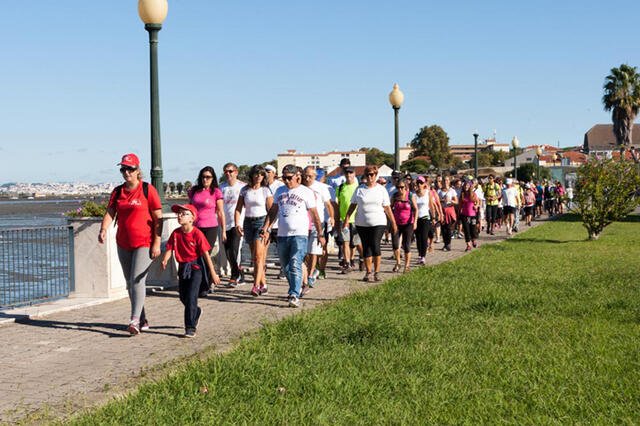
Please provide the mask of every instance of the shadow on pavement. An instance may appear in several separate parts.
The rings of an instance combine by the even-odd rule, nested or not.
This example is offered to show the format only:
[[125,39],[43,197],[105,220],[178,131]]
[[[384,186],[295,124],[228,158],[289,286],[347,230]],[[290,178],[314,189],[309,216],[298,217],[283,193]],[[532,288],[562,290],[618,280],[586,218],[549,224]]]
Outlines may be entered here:
[[[15,322],[23,325],[46,328],[73,330],[92,332],[106,335],[111,338],[129,338],[132,336],[128,333],[126,325],[121,324],[94,322],[69,322],[46,320],[42,320],[23,318],[17,318]],[[161,334],[171,336],[181,336],[181,334],[172,333],[157,331],[161,329],[180,329],[180,327],[170,326],[153,326],[151,330],[142,333],[145,334]]]

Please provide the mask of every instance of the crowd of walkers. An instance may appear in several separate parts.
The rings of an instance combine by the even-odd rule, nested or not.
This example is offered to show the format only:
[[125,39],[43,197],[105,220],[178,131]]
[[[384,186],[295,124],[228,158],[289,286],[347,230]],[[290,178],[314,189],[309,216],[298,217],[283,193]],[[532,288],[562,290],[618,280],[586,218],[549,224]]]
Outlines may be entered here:
[[[416,265],[425,265],[427,256],[442,242],[442,251],[451,251],[451,240],[464,237],[467,252],[477,247],[480,233],[492,235],[503,227],[508,235],[519,231],[522,222],[527,226],[544,211],[550,216],[563,213],[565,203],[572,198],[559,181],[524,182],[492,175],[479,180],[470,176],[416,175],[394,172],[388,180],[380,176],[376,165],[367,165],[359,177],[347,157],[340,162],[340,174],[328,180],[323,170],[286,165],[279,176],[276,167],[256,165],[248,171],[248,183],[238,180],[238,168],[233,162],[223,165],[224,181],[220,186],[214,169],[208,165],[200,170],[196,183],[188,192],[188,203],[172,205],[180,226],[171,233],[160,262],[166,269],[173,256],[176,260],[180,299],[184,306],[185,337],[194,337],[203,311],[198,305],[198,298],[206,297],[217,285],[234,288],[247,282],[242,260],[252,266],[251,296],[258,297],[268,293],[267,271],[267,254],[272,243],[276,245],[280,269],[278,278],[288,280],[287,304],[292,307],[300,307],[300,299],[322,279],[327,277],[328,243],[337,251],[340,274],[347,275],[360,270],[364,282],[380,282],[381,245],[391,242],[395,264],[393,272],[408,272],[412,266],[411,252],[414,243],[418,254]],[[162,211],[157,190],[142,180],[139,158],[134,154],[126,154],[118,165],[125,181],[112,192],[98,238],[101,244],[105,241],[107,228],[114,221],[119,222],[116,237],[119,256],[131,302],[131,315],[128,330],[133,336],[149,328],[144,308],[145,280],[153,259],[161,255]],[[250,259],[242,259],[242,246],[245,242],[249,246]]]

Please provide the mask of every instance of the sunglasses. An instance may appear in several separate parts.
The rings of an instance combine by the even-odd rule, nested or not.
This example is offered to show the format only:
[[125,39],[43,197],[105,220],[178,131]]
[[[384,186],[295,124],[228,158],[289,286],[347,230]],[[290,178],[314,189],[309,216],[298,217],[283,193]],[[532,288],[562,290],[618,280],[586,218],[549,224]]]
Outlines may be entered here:
[[231,169],[226,169],[228,170],[224,170],[225,175],[226,174],[230,174],[235,172],[237,170]]
[[376,176],[376,173],[366,173],[366,176],[371,177]]
[[398,186],[397,189],[406,189],[406,187],[404,186]]
[[287,176],[283,176],[282,179],[286,181],[290,181],[296,176],[294,175],[289,175]]
[[202,178],[205,179],[213,179],[213,176],[211,175],[203,175]]
[[137,169],[137,167],[134,167],[124,166],[120,168],[120,172],[123,173],[127,172],[132,173],[136,171]]

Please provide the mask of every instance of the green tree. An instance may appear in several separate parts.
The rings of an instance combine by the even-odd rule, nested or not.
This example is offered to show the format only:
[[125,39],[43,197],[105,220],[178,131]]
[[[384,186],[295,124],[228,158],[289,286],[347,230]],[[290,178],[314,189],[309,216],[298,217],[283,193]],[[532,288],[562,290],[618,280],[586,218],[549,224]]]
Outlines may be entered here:
[[[478,155],[478,166],[481,167],[488,167],[492,165],[492,160],[493,158],[492,153],[488,152],[479,152]],[[473,161],[473,157],[471,160],[471,166],[475,165],[474,164]]]
[[437,168],[444,168],[454,163],[454,159],[449,148],[449,138],[446,132],[438,125],[424,126],[414,137],[410,144],[413,149],[410,158],[421,156],[428,156],[433,166]]
[[618,146],[631,145],[633,123],[638,113],[640,106],[640,75],[636,72],[638,68],[623,64],[618,68],[611,68],[611,74],[605,78],[603,102],[605,111],[612,111],[613,130],[615,135]]
[[574,200],[575,210],[582,218],[583,224],[587,230],[589,239],[592,240],[597,239],[606,226],[615,221],[625,217],[638,206],[640,200],[638,195],[640,190],[640,174],[636,165],[630,161],[618,161],[592,159],[578,169]]
[[169,181],[169,187],[170,193],[174,193],[175,189],[176,189],[176,185],[175,182],[171,181],[170,183]]
[[374,165],[381,166],[385,164],[390,167],[394,167],[394,155],[385,152],[377,148],[373,147],[369,148],[363,147],[358,151],[364,151],[366,154],[366,164],[370,165]]
[[179,195],[181,195],[183,190],[183,183],[179,181],[179,182],[176,183],[176,188]]
[[429,163],[423,159],[410,159],[401,164],[400,170],[404,172],[409,172],[421,174],[427,173],[429,169]]
[[[534,180],[543,179],[551,179],[551,174],[549,169],[540,166],[540,175],[542,176],[537,176],[538,169],[537,164],[533,163],[525,163],[517,166],[517,175],[519,181],[529,182]],[[512,178],[513,172],[512,170],[504,174]]]
[[185,192],[187,192],[191,189],[193,185],[191,181],[188,180],[184,182],[184,188]]

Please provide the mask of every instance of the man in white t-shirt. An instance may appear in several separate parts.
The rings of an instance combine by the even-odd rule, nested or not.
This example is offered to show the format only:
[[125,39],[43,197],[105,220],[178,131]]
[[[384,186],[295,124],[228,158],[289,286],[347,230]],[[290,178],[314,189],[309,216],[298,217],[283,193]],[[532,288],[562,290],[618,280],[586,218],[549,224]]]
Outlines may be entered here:
[[[309,214],[317,230],[322,228],[316,207],[315,195],[312,190],[300,184],[301,177],[296,166],[288,164],[283,168],[282,176],[285,186],[279,188],[274,195],[274,203],[269,211],[267,219],[261,231],[262,235],[268,235],[270,226],[277,217],[279,223],[277,240],[279,257],[289,284],[288,303],[290,307],[300,307],[299,301],[302,284],[302,264],[307,250],[309,230]],[[320,233],[317,237],[319,244],[325,244],[324,236]]]
[[519,194],[518,189],[514,186],[512,178],[507,178],[505,182],[507,187],[502,191],[503,208],[507,230],[507,234],[511,236],[515,221],[515,217],[519,204]]
[[[229,281],[227,285],[230,287],[234,287],[239,284],[244,284],[244,278],[241,270],[239,266],[241,263],[241,254],[240,249],[242,242],[242,238],[235,228],[235,211],[241,189],[247,184],[237,179],[238,173],[238,167],[233,163],[228,163],[224,165],[223,170],[226,180],[220,187],[223,197],[223,208],[225,216],[226,226],[226,240],[224,243],[224,254],[231,268]],[[242,224],[244,217],[244,210],[239,219],[239,223]],[[223,265],[227,263],[221,257],[218,264]],[[221,256],[222,252],[218,254]]]
[[[306,261],[308,274],[308,284],[312,288],[319,273],[316,268],[318,257],[323,255],[326,251],[326,244],[327,232],[329,228],[333,227],[333,208],[331,202],[331,196],[326,185],[316,180],[317,174],[316,170],[314,166],[306,166],[303,172],[303,184],[314,192],[316,196],[318,214],[322,225],[321,229],[312,228],[309,234],[309,248]],[[325,238],[325,245],[318,247],[316,242],[318,234],[322,234]],[[324,213],[326,209],[328,214]]]

